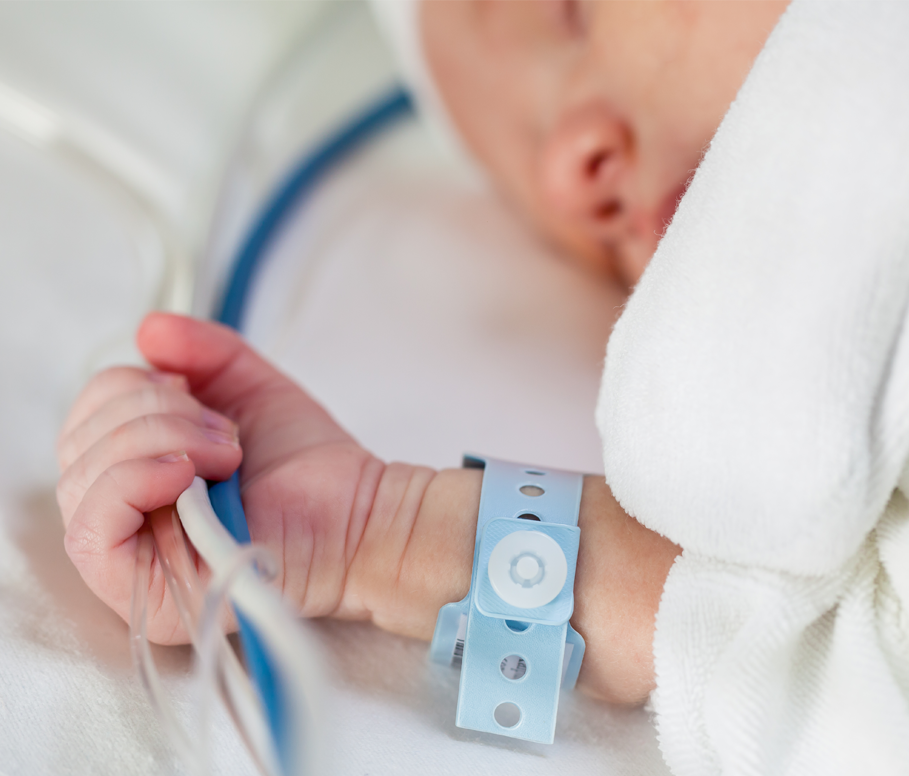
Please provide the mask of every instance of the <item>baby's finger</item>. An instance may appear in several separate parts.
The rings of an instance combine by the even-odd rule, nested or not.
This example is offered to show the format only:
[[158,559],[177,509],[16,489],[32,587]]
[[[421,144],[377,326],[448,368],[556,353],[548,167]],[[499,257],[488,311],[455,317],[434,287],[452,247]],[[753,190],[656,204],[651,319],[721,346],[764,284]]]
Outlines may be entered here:
[[65,470],[58,483],[57,496],[65,525],[69,521],[89,488],[102,473],[118,462],[142,458],[155,459],[176,449],[186,451],[193,463],[197,474],[203,478],[219,480],[228,478],[239,466],[242,455],[236,435],[214,429],[202,428],[184,419],[169,415],[147,415],[127,422],[105,436],[91,447]]
[[261,357],[235,332],[223,326],[179,316],[154,313],[146,317],[136,338],[140,349],[150,362],[160,368],[186,374],[194,394],[208,406],[216,408],[238,422],[243,435],[248,467],[243,474],[251,479],[280,460],[307,446],[339,442],[351,442],[351,438],[323,408],[290,379]]
[[186,419],[198,425],[236,435],[237,425],[224,416],[202,405],[188,393],[160,382],[145,381],[138,389],[116,396],[103,405],[68,434],[62,435],[58,443],[58,458],[61,470],[65,470],[80,456],[103,437],[130,420],[147,415],[172,415]]
[[187,379],[182,375],[169,372],[152,371],[135,367],[112,367],[96,374],[87,384],[74,403],[60,433],[61,438],[68,434],[112,399],[122,394],[132,392],[150,384],[159,384],[187,392],[189,388]]
[[87,584],[104,602],[125,618],[129,610],[136,554],[136,533],[144,523],[144,513],[175,502],[178,496],[191,484],[195,471],[187,455],[181,452],[168,454],[160,460],[141,459],[117,462],[98,476],[87,491],[68,524],[65,539],[66,551]]

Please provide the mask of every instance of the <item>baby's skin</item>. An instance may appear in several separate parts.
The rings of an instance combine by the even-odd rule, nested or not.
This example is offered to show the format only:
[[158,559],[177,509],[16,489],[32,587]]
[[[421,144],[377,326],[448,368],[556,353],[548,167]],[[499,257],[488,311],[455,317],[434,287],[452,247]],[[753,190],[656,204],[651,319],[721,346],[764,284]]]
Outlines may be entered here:
[[[57,450],[62,473],[57,492],[66,532],[65,549],[89,587],[122,618],[128,618],[138,535],[148,513],[174,503],[195,477],[224,480],[241,465],[242,495],[253,541],[266,547],[277,560],[277,584],[301,616],[367,620],[393,633],[430,640],[440,606],[461,599],[469,589],[482,471],[462,469],[436,471],[424,466],[383,462],[359,445],[322,407],[227,328],[179,316],[153,313],[142,323],[136,341],[152,369],[111,368],[93,377],[76,401],[61,432]],[[572,623],[588,643],[578,685],[594,696],[616,703],[641,703],[654,686],[652,643],[655,616],[666,576],[680,548],[631,519],[616,502],[602,477],[586,476],[579,520],[581,536]],[[160,644],[187,641],[156,560],[150,583],[149,637]],[[203,580],[208,575],[202,561],[198,562]]]
[[435,84],[460,137],[502,193],[525,215],[529,225],[561,249],[565,258],[630,290],[642,275],[705,150],[789,0],[601,2],[594,0],[458,0],[457,2],[420,2],[421,43]]

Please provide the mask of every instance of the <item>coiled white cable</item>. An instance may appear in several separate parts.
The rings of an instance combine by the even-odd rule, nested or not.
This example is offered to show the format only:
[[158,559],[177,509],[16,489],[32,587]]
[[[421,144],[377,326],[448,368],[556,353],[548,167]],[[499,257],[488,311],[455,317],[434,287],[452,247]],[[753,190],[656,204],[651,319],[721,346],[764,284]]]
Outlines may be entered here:
[[[239,549],[229,564],[214,576],[209,586],[198,622],[197,635],[198,666],[197,671],[197,731],[196,750],[201,761],[207,763],[210,757],[210,719],[215,700],[215,690],[218,685],[218,665],[224,665],[223,654],[226,649],[236,662],[236,656],[226,645],[218,619],[225,606],[229,592],[238,575],[245,569],[268,567],[270,579],[274,563],[273,558],[264,548],[248,545]],[[235,709],[234,720],[242,734],[245,730],[239,718],[243,718],[249,724],[254,721],[258,723],[256,729],[265,739],[257,742],[264,754],[273,755],[274,751],[263,719],[261,706],[253,695],[251,685],[246,680],[244,689],[251,695],[238,704],[228,688],[227,696],[229,708],[238,705]],[[276,758],[271,756],[270,772],[276,775],[281,773]],[[255,758],[256,746],[244,735],[247,745]],[[225,689],[222,682],[222,694]]]
[[[255,766],[263,776],[277,776],[281,773],[272,741],[259,700],[235,653],[218,626],[217,614],[223,607],[226,589],[224,584],[212,585],[203,597],[202,586],[184,540],[176,510],[172,506],[150,513],[146,526],[139,533],[130,623],[131,650],[141,678],[151,702],[177,757],[194,776],[206,776],[209,772],[208,726],[217,686],[232,720],[245,743]],[[197,652],[196,706],[197,729],[188,736],[173,710],[155,666],[146,632],[148,592],[152,566],[156,556],[182,622]],[[264,550],[249,548],[255,557],[247,557],[251,552],[237,554],[237,563],[268,565]]]
[[259,771],[266,776],[275,776],[280,773],[270,732],[264,720],[263,710],[258,697],[235,652],[223,636],[210,648],[206,646],[206,638],[202,631],[201,616],[207,601],[218,593],[210,588],[209,593],[203,596],[203,587],[186,542],[177,510],[172,506],[157,510],[147,516],[154,539],[154,546],[167,586],[173,598],[182,623],[202,661],[210,655],[216,659],[218,686],[234,724],[240,733]]
[[177,499],[177,509],[188,536],[217,579],[234,579],[228,587],[230,600],[262,637],[281,673],[282,682],[290,703],[288,713],[298,735],[288,740],[291,749],[287,758],[293,774],[325,774],[328,752],[326,731],[322,724],[326,701],[324,689],[319,676],[319,667],[323,664],[316,645],[306,635],[293,613],[288,610],[278,591],[265,584],[248,564],[235,571],[241,549],[218,519],[210,503],[206,483],[197,476],[192,485]]
[[[274,563],[263,549],[238,545],[220,523],[211,506],[204,481],[198,477],[177,501],[177,509],[164,508],[149,515],[147,526],[140,530],[130,627],[133,654],[147,692],[179,759],[191,773],[202,776],[210,772],[208,729],[216,684],[220,685],[226,704],[260,771],[269,776],[281,773],[258,698],[219,626],[218,616],[227,597],[261,634],[280,670],[290,703],[289,715],[300,735],[292,738],[291,774],[324,774],[327,751],[325,736],[321,727],[324,693],[317,668],[322,662],[317,650],[274,589],[265,584],[259,573]],[[156,550],[161,567],[183,623],[197,650],[197,730],[190,738],[174,714],[155,668],[146,632],[148,586]],[[201,584],[180,530],[181,524],[212,572],[212,581],[203,600]]]
[[203,764],[198,762],[196,752],[175,715],[168,701],[152,657],[146,629],[148,590],[154,556],[154,544],[150,528],[146,526],[139,532],[130,621],[130,647],[142,681],[153,708],[177,756],[189,769],[191,774],[200,774]]

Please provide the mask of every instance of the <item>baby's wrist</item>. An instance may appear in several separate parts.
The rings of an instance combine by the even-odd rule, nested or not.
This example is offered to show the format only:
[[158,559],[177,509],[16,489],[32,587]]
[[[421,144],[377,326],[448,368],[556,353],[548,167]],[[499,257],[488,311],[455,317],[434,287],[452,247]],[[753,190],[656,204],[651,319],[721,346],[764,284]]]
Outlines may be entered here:
[[585,639],[587,647],[578,682],[579,688],[594,696],[613,703],[642,704],[655,686],[652,647],[656,615],[667,575],[680,549],[666,538],[646,528],[622,509],[602,476],[587,475],[584,480],[579,523],[581,533],[575,589],[575,608],[571,623]]
[[469,590],[474,538],[482,473],[471,470],[436,470],[397,463],[387,465],[376,488],[373,503],[349,569],[339,616],[369,618],[381,628],[403,635],[426,640],[431,638],[438,609],[446,603],[462,598]]
[[[469,591],[482,477],[481,469],[435,470],[392,463],[384,472],[349,575],[345,593],[347,616],[368,617],[378,626],[398,634],[430,640],[440,607],[463,598]],[[572,625],[588,643],[578,686],[592,695],[616,703],[643,703],[654,684],[652,644],[655,617],[666,576],[679,550],[676,546],[625,514],[601,476],[586,476],[584,481],[579,520],[581,534]]]

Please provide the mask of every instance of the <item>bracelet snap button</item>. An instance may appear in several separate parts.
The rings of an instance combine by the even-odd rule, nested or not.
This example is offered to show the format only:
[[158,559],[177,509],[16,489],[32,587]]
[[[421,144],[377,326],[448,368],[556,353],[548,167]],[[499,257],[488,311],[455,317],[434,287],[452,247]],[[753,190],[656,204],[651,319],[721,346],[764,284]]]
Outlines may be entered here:
[[487,569],[490,582],[496,594],[509,605],[527,609],[540,607],[552,601],[561,591],[567,579],[567,560],[559,544],[550,537],[540,532],[523,530],[513,532],[502,538],[493,549],[490,555]]

